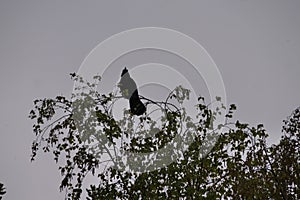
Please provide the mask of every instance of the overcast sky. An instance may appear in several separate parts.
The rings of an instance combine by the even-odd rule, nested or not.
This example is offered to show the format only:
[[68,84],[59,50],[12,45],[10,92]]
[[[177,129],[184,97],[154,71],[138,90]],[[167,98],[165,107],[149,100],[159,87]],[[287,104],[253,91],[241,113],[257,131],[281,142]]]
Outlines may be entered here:
[[[235,103],[238,107],[236,114],[237,118],[253,125],[263,122],[270,135],[270,142],[278,141],[283,120],[299,105],[300,99],[299,87],[300,83],[300,11],[300,1],[294,0],[272,0],[192,1],[169,0],[159,1],[32,1],[0,0],[0,88],[1,93],[0,116],[0,154],[1,158],[0,169],[0,180],[8,188],[4,199],[12,200],[19,199],[43,199],[48,200],[63,199],[63,195],[57,191],[61,177],[50,155],[39,154],[37,161],[30,163],[30,145],[34,138],[32,131],[32,123],[27,117],[34,99],[45,97],[53,97],[59,94],[69,95],[72,90],[73,83],[69,79],[69,72],[76,72],[84,59],[92,49],[102,41],[114,34],[130,29],[149,26],[162,27],[177,30],[193,38],[204,47],[213,59],[221,73],[225,85],[228,103]],[[135,56],[131,55],[124,62],[128,65],[135,62]],[[120,64],[119,69],[123,63],[119,59],[114,65]],[[144,51],[145,61],[152,61],[146,56]]]

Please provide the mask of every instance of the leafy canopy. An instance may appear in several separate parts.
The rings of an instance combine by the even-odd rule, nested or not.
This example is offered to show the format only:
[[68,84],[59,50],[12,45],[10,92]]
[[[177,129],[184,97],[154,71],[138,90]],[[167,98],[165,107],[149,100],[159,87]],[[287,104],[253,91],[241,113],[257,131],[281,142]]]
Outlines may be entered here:
[[[39,99],[34,101],[34,109],[30,111],[30,119],[34,120],[33,131],[36,137],[32,145],[32,162],[36,157],[40,148],[43,152],[51,152],[62,176],[60,191],[65,190],[67,199],[80,199],[85,189],[87,193],[87,199],[299,199],[300,166],[299,149],[300,112],[298,107],[284,123],[282,139],[278,145],[268,146],[266,142],[268,135],[262,124],[252,127],[245,123],[231,120],[237,107],[232,103],[227,110],[218,96],[214,102],[206,104],[203,97],[199,97],[195,107],[197,114],[195,118],[188,115],[184,103],[189,97],[189,90],[180,86],[176,88],[161,102],[142,97],[148,106],[152,106],[152,111],[140,117],[133,116],[126,108],[120,118],[116,119],[113,114],[113,107],[120,98],[116,93],[100,94],[96,89],[101,77],[95,76],[95,83],[88,83],[74,73],[70,75],[74,81],[78,83],[70,99],[64,96],[59,96],[52,98]],[[96,177],[98,184],[90,184],[83,181],[89,176]],[[215,120],[218,115],[222,115],[226,118],[224,124],[215,124]],[[209,105],[213,104],[218,104],[213,111]],[[158,118],[153,119],[153,112]]]

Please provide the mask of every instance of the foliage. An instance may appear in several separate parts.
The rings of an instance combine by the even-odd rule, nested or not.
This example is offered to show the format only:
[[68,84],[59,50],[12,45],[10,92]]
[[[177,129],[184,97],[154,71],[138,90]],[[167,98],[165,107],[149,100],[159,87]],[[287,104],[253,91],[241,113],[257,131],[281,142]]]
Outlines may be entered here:
[[[282,139],[278,145],[267,146],[266,141],[268,136],[262,124],[253,127],[239,121],[231,122],[236,105],[230,105],[227,113],[223,113],[225,108],[218,96],[211,104],[206,104],[203,97],[198,98],[196,121],[191,118],[186,111],[184,105],[185,100],[189,98],[189,90],[178,87],[168,95],[165,101],[158,102],[142,97],[146,104],[155,106],[154,112],[160,112],[160,120],[151,119],[151,113],[140,117],[132,116],[129,111],[125,109],[121,120],[115,119],[112,114],[113,105],[120,98],[114,94],[101,94],[96,91],[97,82],[101,77],[95,76],[96,83],[88,83],[75,74],[71,74],[74,81],[82,84],[75,88],[75,92],[70,100],[62,95],[52,99],[40,99],[34,101],[34,108],[30,113],[29,118],[36,120],[32,130],[36,135],[36,139],[32,145],[32,161],[41,147],[44,152],[52,152],[55,160],[58,164],[62,179],[59,190],[66,190],[66,199],[80,199],[85,188],[89,199],[258,199],[299,199],[300,172],[299,141],[300,124],[299,120],[300,112],[298,107],[284,123]],[[98,185],[91,184],[88,189],[83,182],[90,175],[98,178]],[[224,115],[226,119],[224,124],[214,124],[218,115]],[[214,110],[209,107],[212,103],[221,104]],[[159,149],[168,149],[160,154],[155,154]]]
[[4,184],[0,183],[0,200],[1,200],[4,194],[6,193],[5,189]]

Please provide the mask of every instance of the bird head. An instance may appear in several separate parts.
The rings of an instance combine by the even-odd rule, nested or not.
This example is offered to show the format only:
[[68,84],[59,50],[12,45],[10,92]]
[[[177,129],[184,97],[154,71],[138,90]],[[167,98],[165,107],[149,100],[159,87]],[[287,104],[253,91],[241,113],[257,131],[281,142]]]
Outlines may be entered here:
[[121,77],[127,73],[129,75],[127,68],[125,67],[122,72],[121,75]]

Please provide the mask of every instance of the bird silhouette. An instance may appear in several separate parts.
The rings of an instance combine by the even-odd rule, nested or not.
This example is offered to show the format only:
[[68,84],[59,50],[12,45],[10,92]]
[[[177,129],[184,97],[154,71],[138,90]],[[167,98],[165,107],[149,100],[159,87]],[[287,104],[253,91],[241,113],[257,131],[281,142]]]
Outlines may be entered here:
[[122,72],[121,75],[121,79],[119,83],[119,87],[124,98],[129,99],[130,111],[133,114],[138,116],[143,114],[146,112],[146,108],[145,106],[140,99],[139,96],[136,83],[135,82],[130,76],[128,71],[126,67],[125,67]]

